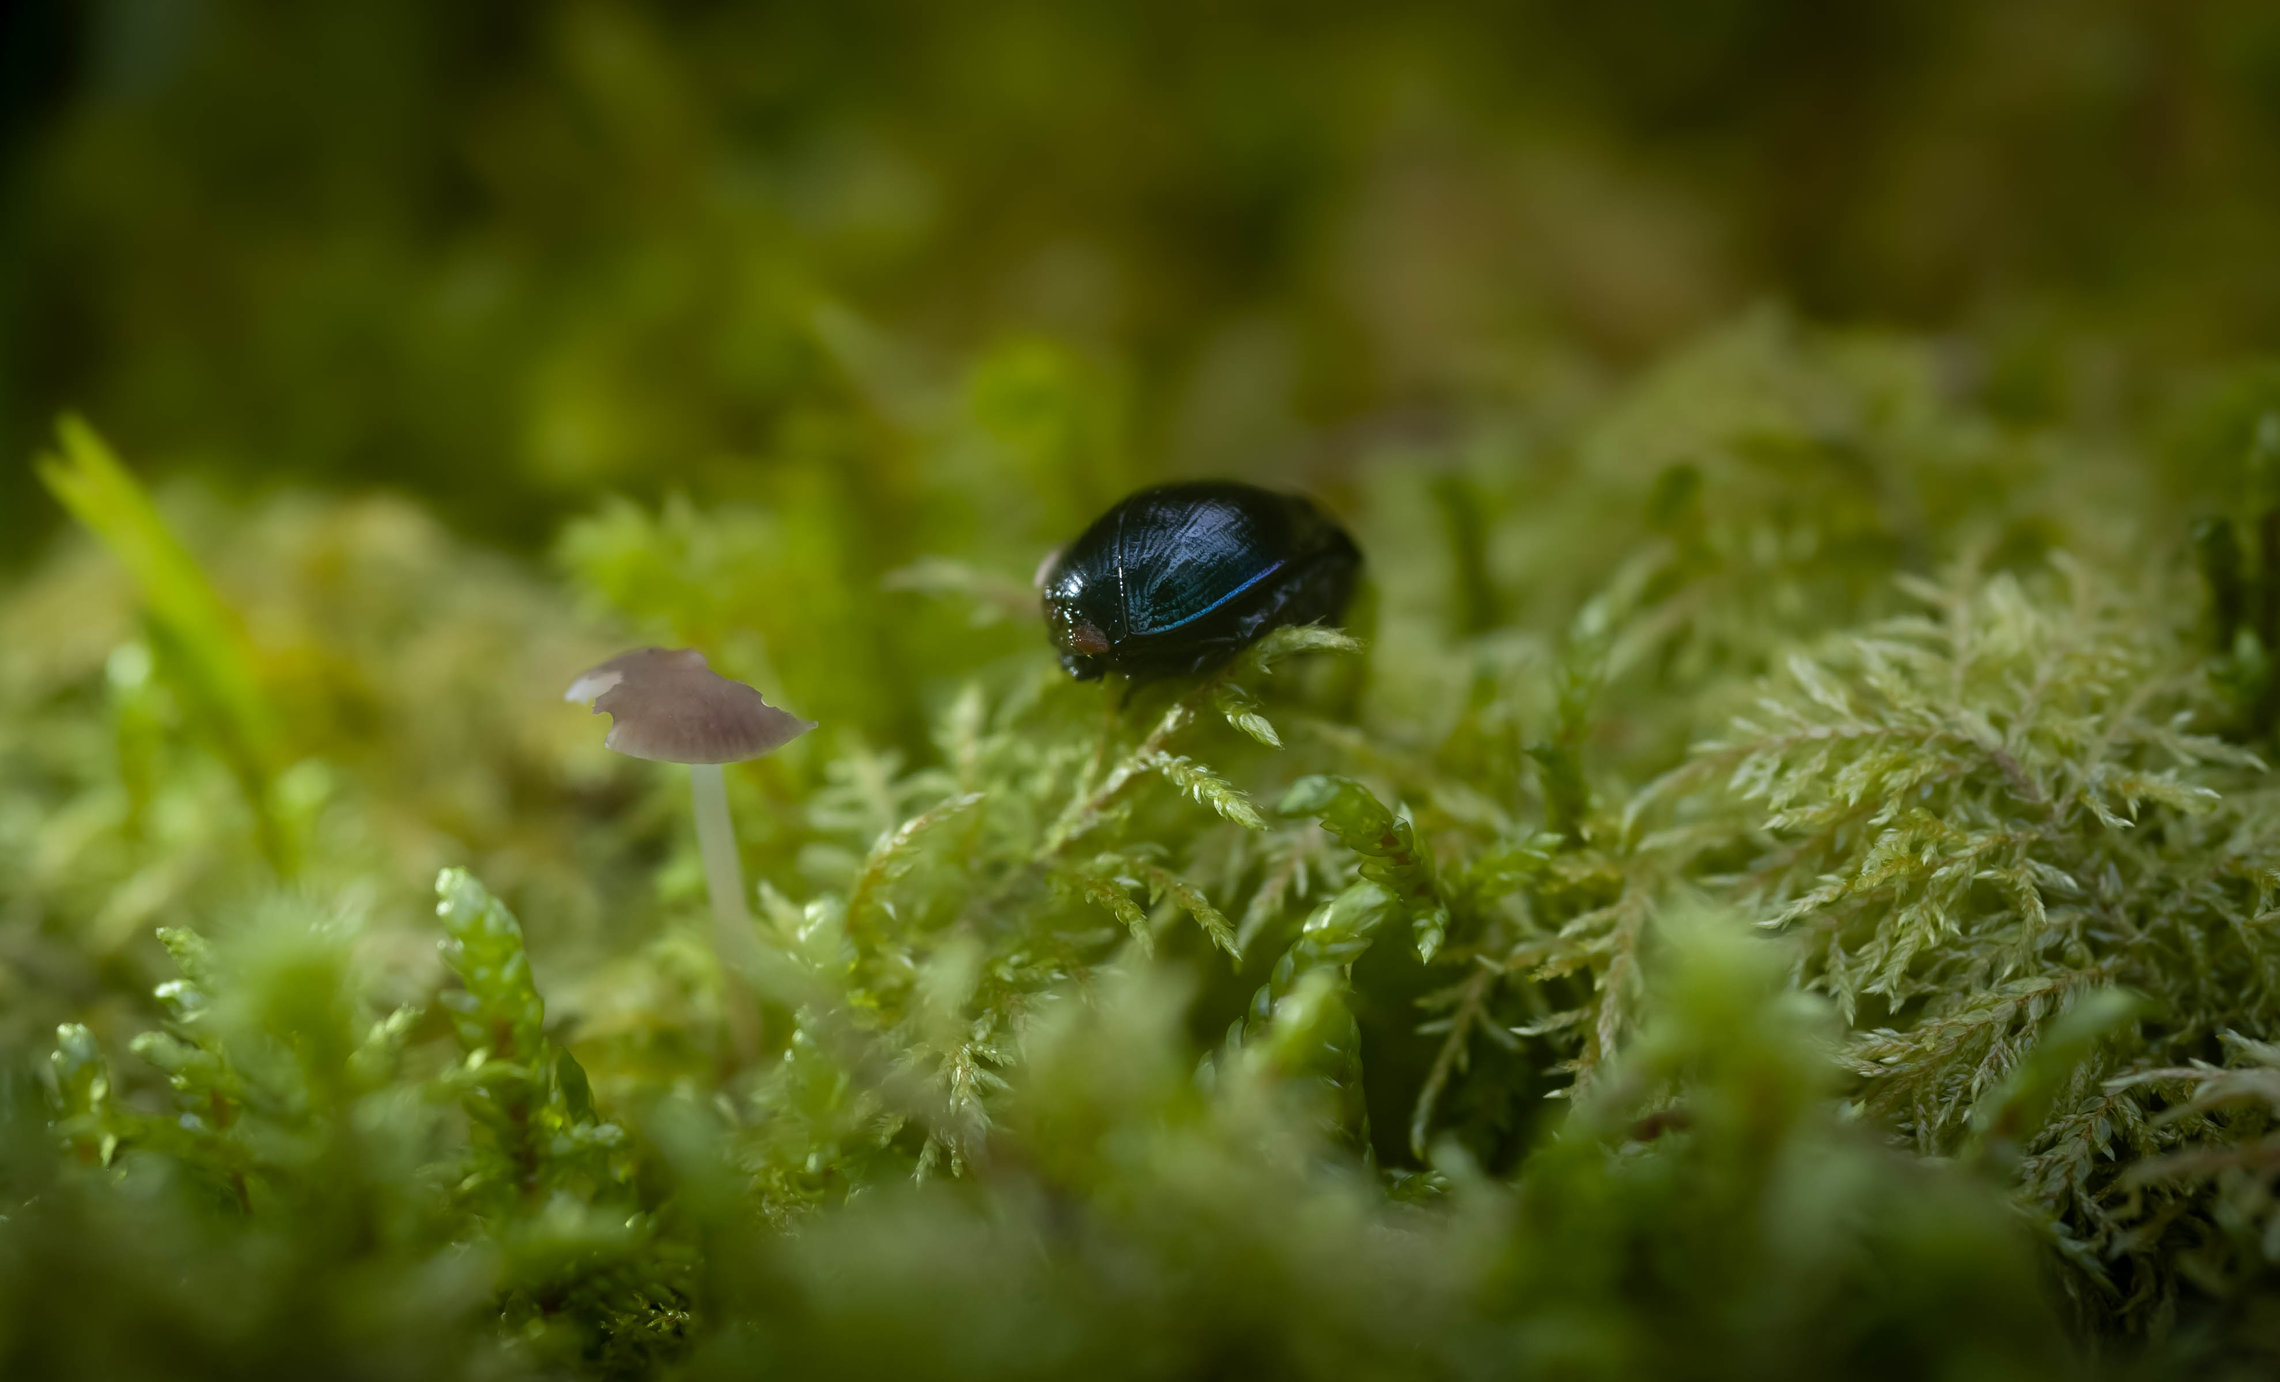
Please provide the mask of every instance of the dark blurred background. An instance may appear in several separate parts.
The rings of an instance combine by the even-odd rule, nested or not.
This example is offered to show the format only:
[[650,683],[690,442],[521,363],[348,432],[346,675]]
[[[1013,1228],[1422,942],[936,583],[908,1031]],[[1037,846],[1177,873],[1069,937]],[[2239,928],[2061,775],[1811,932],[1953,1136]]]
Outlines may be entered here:
[[2130,408],[2210,362],[2269,348],[2280,328],[2280,7],[2269,0],[1411,0],[1404,4],[843,0],[795,5],[424,0],[17,0],[0,9],[0,538],[14,563],[55,520],[24,464],[63,408],[84,411],[145,470],[197,474],[227,491],[307,484],[408,490],[477,537],[528,546],[600,492],[754,495],[781,459],[863,461],[902,404],[972,385],[971,362],[1034,341],[1114,382],[1113,443],[1154,471],[1317,454],[1350,429],[1508,406],[1632,369],[1693,333],[1767,300],[1819,320],[1892,326],[1968,340],[1969,376],[1999,411],[2027,418]]

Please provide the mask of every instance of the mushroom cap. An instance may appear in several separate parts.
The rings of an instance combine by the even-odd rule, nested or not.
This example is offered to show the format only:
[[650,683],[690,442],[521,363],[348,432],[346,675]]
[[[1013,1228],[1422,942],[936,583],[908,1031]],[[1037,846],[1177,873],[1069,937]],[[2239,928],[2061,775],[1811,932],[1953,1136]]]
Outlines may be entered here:
[[815,728],[815,723],[768,705],[754,688],[713,673],[701,652],[648,647],[623,653],[580,674],[565,692],[565,700],[591,703],[595,713],[609,713],[613,722],[604,745],[619,753],[646,760],[698,764],[734,763],[763,755]]

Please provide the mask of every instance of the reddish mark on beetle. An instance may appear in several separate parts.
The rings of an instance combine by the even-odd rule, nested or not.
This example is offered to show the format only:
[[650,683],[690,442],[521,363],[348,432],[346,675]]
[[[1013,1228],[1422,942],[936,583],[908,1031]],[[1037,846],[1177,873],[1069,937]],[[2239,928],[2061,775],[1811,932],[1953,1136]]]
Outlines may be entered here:
[[1101,655],[1110,651],[1110,642],[1100,629],[1088,622],[1076,626],[1068,635],[1069,644],[1076,652],[1086,655]]

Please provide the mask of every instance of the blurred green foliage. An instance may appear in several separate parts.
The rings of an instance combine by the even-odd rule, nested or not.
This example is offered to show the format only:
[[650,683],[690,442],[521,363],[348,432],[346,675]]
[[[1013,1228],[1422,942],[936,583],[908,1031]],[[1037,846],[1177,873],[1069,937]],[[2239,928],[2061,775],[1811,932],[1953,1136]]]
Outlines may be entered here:
[[[2249,1],[1243,7],[107,4],[13,11],[5,33],[78,33],[73,80],[7,90],[0,443],[28,456],[0,511],[0,1373],[10,1377],[1115,1376],[2266,1377],[2280,1360],[2280,941],[2270,760],[2280,743],[2280,373],[2272,364],[2280,26]],[[1157,475],[1215,472],[1310,488],[1350,521],[1369,561],[1349,630],[1283,630],[1207,677],[1128,688],[1072,684],[1046,649],[1029,573],[1109,501]],[[639,642],[688,645],[822,728],[727,775],[756,929],[746,973],[723,974],[680,772],[614,757],[562,688],[579,668]],[[759,1059],[727,1036],[756,994]]]
[[[227,479],[377,483],[432,496],[458,527],[535,544],[597,487],[752,500],[788,465],[860,466],[882,526],[909,537],[911,470],[877,434],[956,395],[963,361],[1010,351],[977,386],[985,408],[1094,368],[1117,377],[1095,414],[1031,424],[1026,447],[1088,446],[1085,477],[1054,467],[1041,480],[1104,504],[1119,487],[1102,442],[1169,469],[1334,472],[1351,428],[1444,425],[1452,411],[1558,397],[1771,297],[1817,315],[1969,332],[1990,398],[2027,417],[2130,413],[2146,384],[2271,347],[2280,318],[2280,202],[2266,153],[2280,138],[2280,20],[2262,0],[1664,0],[1178,5],[1089,0],[1064,5],[495,3],[34,0],[11,8],[12,135],[0,237],[0,453],[25,455],[64,407],[96,416],[149,465]],[[0,539],[20,543],[46,513],[11,465]],[[1084,366],[1022,354],[1038,334],[1074,344]]]

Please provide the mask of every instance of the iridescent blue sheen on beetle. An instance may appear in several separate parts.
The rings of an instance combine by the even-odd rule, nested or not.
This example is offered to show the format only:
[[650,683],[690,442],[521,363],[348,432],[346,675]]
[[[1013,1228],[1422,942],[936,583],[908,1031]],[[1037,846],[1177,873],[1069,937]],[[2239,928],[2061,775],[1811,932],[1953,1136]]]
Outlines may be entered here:
[[1276,626],[1340,619],[1353,588],[1362,556],[1347,532],[1311,500],[1235,482],[1190,482],[1142,490],[1117,503],[1050,560],[1039,576],[1049,628],[1065,670],[1081,681],[1113,671],[1141,680],[1199,672],[1222,662]]

